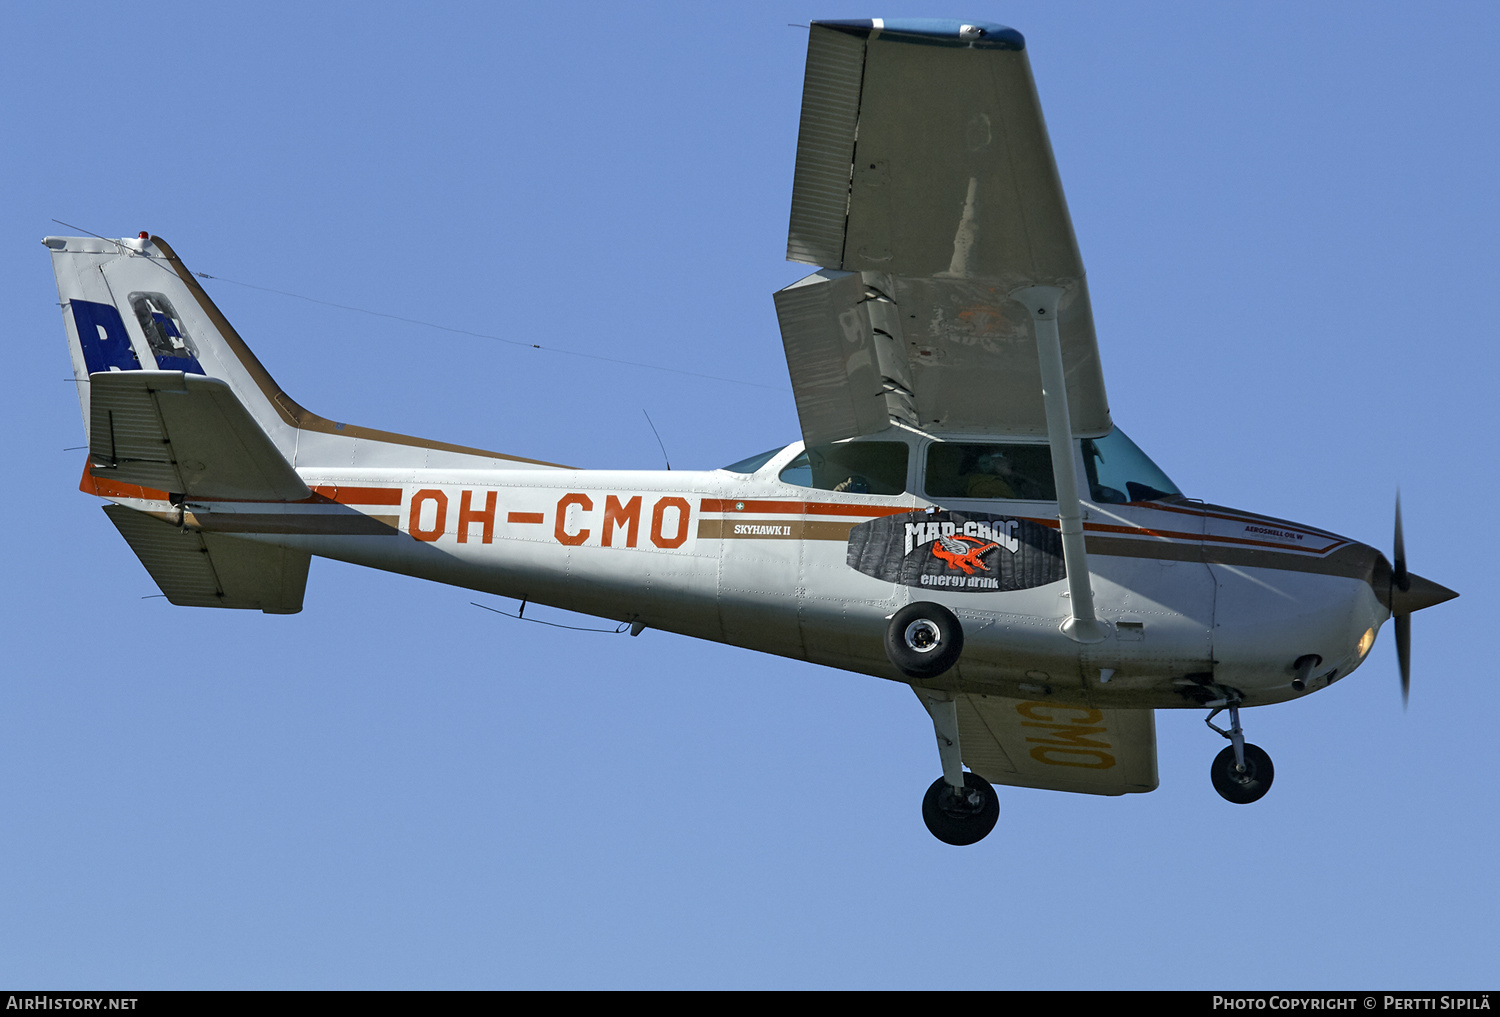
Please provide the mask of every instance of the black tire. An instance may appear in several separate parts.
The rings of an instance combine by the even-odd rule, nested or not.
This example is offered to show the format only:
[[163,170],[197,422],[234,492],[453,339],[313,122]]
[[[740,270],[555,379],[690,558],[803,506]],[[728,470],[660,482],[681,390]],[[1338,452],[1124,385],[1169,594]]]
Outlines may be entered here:
[[1256,801],[1265,795],[1270,788],[1274,777],[1274,767],[1268,754],[1257,746],[1247,743],[1243,747],[1245,766],[1244,772],[1237,772],[1233,747],[1227,747],[1216,756],[1211,766],[1211,777],[1214,788],[1225,800],[1237,804],[1248,804]]
[[963,631],[958,620],[950,610],[936,603],[918,601],[901,609],[891,618],[885,637],[885,647],[889,659],[903,674],[915,679],[931,679],[946,672],[956,664],[963,649]]
[[922,804],[923,818],[930,832],[939,840],[949,845],[962,846],[973,844],[983,839],[995,827],[999,814],[998,797],[988,781],[970,772],[964,772],[965,794],[961,796],[941,777],[927,791]]

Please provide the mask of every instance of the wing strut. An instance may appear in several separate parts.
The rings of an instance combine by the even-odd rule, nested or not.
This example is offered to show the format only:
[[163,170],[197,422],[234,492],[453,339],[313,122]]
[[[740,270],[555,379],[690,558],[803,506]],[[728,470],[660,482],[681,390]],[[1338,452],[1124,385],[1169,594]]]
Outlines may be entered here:
[[1082,513],[1076,478],[1077,474],[1058,324],[1058,302],[1064,291],[1059,287],[1037,285],[1018,289],[1009,295],[1025,304],[1032,315],[1037,345],[1045,411],[1058,505],[1059,522],[1070,601],[1070,617],[1063,623],[1062,631],[1078,643],[1102,642],[1105,634],[1095,615],[1082,523]]

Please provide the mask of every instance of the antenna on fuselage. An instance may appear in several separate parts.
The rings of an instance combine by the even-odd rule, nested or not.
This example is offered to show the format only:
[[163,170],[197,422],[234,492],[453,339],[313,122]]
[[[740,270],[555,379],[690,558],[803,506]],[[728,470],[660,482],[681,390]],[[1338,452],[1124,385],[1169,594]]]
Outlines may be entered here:
[[643,407],[643,412],[654,434],[663,453],[664,459],[666,462],[667,470],[671,472],[670,462],[659,434],[646,410]]

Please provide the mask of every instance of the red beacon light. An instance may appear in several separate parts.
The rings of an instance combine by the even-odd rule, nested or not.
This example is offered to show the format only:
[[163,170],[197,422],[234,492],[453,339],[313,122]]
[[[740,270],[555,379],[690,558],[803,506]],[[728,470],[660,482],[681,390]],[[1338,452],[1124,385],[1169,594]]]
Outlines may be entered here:
[[138,235],[141,240],[149,240],[149,231],[144,231],[140,231]]

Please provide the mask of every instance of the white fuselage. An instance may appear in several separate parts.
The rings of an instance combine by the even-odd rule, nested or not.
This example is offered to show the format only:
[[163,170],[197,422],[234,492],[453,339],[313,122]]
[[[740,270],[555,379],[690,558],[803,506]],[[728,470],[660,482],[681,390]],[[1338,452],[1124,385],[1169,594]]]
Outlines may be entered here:
[[[775,470],[795,447],[758,473],[669,471],[299,469],[316,496],[311,502],[186,502],[180,509],[136,501],[132,505],[195,528],[265,541],[356,564],[907,682],[882,649],[888,617],[912,601],[934,601],[951,609],[964,625],[965,649],[955,669],[926,686],[1128,708],[1198,707],[1224,688],[1236,689],[1247,706],[1283,701],[1325,686],[1358,666],[1388,612],[1371,586],[1382,560],[1374,550],[1323,531],[1186,501],[1085,506],[1089,569],[1104,641],[1077,643],[1060,628],[1068,615],[1068,585],[1055,570],[1027,588],[996,590],[997,558],[1029,553],[1015,535],[1057,526],[1042,503],[994,502],[967,524],[916,495],[874,496],[809,489],[778,481]],[[893,581],[855,568],[852,531],[890,542],[890,560],[916,562],[908,581]],[[945,523],[948,536],[979,533],[962,548],[995,545],[964,563],[939,554]],[[1322,659],[1302,691],[1293,688],[1293,661],[1312,653]]]

